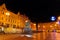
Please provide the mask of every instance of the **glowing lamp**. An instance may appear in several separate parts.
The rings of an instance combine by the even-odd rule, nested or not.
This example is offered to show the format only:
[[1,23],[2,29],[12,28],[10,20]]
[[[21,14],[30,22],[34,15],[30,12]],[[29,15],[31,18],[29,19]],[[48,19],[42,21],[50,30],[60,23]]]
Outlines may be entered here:
[[59,15],[58,20],[60,20],[60,16]]
[[55,21],[56,19],[55,15],[54,17],[53,15],[51,18],[52,21]]
[[5,14],[9,16],[11,14],[8,12]]
[[34,25],[36,25],[35,23]]

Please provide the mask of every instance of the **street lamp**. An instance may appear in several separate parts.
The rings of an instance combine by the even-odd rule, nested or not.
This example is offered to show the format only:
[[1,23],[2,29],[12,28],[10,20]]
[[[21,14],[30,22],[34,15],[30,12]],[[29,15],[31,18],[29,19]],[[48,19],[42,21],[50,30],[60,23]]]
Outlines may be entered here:
[[27,22],[28,22],[28,20],[24,21]]
[[60,20],[60,16],[59,15],[58,20]]
[[36,24],[33,25],[36,26]]

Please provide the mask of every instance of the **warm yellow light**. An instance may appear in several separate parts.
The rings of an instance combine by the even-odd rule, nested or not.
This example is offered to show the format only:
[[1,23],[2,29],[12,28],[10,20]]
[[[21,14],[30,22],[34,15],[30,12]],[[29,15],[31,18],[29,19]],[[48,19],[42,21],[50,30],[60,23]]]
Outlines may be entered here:
[[2,31],[4,31],[4,27],[2,27]]
[[59,15],[58,20],[60,20],[60,16]]
[[9,16],[11,14],[8,12],[5,14]]
[[36,25],[35,23],[34,25]]
[[50,27],[53,27],[51,24]]
[[40,27],[39,24],[38,27]]
[[42,27],[45,28],[45,26]]
[[27,22],[28,22],[28,20],[24,21]]
[[59,22],[56,22],[56,24],[59,24]]
[[53,25],[56,26],[57,26],[57,24]]

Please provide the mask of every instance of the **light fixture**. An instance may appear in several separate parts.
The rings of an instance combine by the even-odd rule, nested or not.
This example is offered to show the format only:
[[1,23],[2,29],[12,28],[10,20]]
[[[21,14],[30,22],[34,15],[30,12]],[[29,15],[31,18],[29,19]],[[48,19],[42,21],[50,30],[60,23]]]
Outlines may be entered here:
[[56,19],[55,15],[54,17],[53,15],[51,18],[51,21],[55,21]]
[[11,13],[7,12],[6,15],[9,16],[10,14]]

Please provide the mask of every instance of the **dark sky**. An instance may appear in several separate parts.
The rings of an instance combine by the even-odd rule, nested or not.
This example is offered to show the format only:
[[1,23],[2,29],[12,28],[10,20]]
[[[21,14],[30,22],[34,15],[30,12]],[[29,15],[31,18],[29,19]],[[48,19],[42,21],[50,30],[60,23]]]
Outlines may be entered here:
[[56,16],[56,18],[59,14],[60,16],[60,2],[59,4],[60,1],[58,0],[52,1],[54,0],[47,0],[49,1],[43,0],[33,0],[35,1],[29,0],[21,0],[23,1],[19,0],[8,0],[4,1],[6,0],[2,1],[2,0],[0,2],[0,4],[5,3],[7,7],[7,9],[13,12],[17,13],[19,10],[21,13],[22,14],[26,14],[29,18],[31,20],[37,22],[47,22],[51,21],[50,18],[52,16]]

